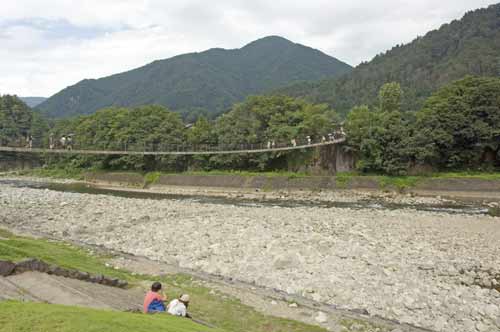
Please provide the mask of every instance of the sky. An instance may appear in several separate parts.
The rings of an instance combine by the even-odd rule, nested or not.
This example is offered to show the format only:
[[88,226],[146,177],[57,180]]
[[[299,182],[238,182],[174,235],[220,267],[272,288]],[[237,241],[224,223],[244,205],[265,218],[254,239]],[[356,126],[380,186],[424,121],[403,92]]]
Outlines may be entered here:
[[190,52],[197,52],[216,47],[227,48],[239,48],[254,40],[271,35],[277,35],[320,50],[354,66],[398,44],[407,43],[431,30],[455,19],[459,19],[468,11],[494,4],[494,0],[320,0],[181,0],[18,0],[3,2],[0,14],[0,94],[16,94],[20,96],[49,96],[86,78],[98,78],[140,67],[152,61]]

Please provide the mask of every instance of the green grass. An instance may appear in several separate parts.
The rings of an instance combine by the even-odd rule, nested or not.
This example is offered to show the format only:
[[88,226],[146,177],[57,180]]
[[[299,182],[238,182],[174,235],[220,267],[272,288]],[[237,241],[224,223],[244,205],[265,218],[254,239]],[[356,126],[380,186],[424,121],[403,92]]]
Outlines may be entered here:
[[500,207],[491,207],[490,209],[489,207],[488,213],[490,216],[495,217],[500,217]]
[[374,178],[378,180],[379,185],[381,189],[397,189],[398,191],[402,191],[409,188],[415,187],[424,177],[412,176],[378,176]]
[[189,320],[166,315],[148,315],[98,310],[93,309],[36,303],[24,303],[9,301],[0,303],[0,330],[7,332],[20,332],[24,331],[37,332],[132,332],[149,332],[153,331],[172,332],[223,332],[223,330],[207,328]]
[[[75,269],[93,274],[101,274],[126,280],[133,285],[144,284],[145,281],[157,280],[163,283],[165,291],[169,298],[173,298],[182,293],[189,293],[193,300],[189,310],[197,318],[229,331],[268,332],[297,332],[301,331],[316,332],[325,332],[324,329],[289,320],[264,315],[243,304],[239,300],[210,293],[210,289],[200,286],[198,282],[190,276],[179,274],[160,278],[146,275],[134,275],[126,271],[118,270],[105,266],[105,262],[111,257],[92,255],[86,250],[63,242],[52,241],[15,236],[8,232],[0,229],[0,259],[4,260],[19,261],[26,258],[37,258],[70,269]],[[96,329],[84,331],[109,331]],[[23,331],[16,329],[12,331]]]
[[158,180],[160,178],[161,174],[160,172],[151,172],[144,175],[144,186],[146,187],[150,185],[155,184]]
[[444,172],[442,173],[434,173],[429,176],[431,178],[443,178],[445,179],[462,178],[478,179],[485,180],[500,180],[500,172]]
[[422,181],[437,179],[467,179],[490,180],[500,180],[500,173],[469,172],[452,172],[432,173],[427,175],[411,176],[394,176],[371,174],[363,174],[352,172],[347,172],[345,173],[338,173],[336,176],[336,183],[338,188],[346,188],[348,183],[353,179],[357,177],[365,177],[374,179],[379,183],[380,189],[395,189],[400,191],[417,186]]

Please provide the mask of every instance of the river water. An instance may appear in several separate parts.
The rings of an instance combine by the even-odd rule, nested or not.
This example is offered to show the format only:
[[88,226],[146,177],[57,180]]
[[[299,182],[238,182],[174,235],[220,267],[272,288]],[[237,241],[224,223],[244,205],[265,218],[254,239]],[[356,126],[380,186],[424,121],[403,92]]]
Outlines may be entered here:
[[308,207],[329,208],[368,209],[384,210],[413,209],[419,211],[442,212],[453,214],[480,215],[487,215],[489,212],[488,208],[472,202],[450,202],[446,201],[432,204],[426,203],[396,203],[374,198],[365,198],[350,202],[340,201],[320,201],[285,199],[253,199],[221,197],[187,194],[173,194],[143,191],[120,189],[100,188],[89,184],[81,183],[57,183],[23,180],[4,180],[0,179],[0,186],[3,184],[19,188],[46,189],[61,192],[101,195],[128,198],[159,200],[185,200],[202,203],[211,204],[218,204],[240,206],[249,206],[262,207],[266,206],[287,207]]

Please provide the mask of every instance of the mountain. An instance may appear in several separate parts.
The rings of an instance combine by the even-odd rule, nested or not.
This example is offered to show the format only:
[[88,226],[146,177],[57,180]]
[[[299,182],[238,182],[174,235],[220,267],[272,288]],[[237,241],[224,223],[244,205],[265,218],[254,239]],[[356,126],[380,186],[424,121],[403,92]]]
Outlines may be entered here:
[[19,97],[19,99],[20,99],[30,107],[33,108],[37,106],[46,100],[48,98],[42,97]]
[[468,75],[485,76],[500,76],[500,3],[486,8],[467,13],[463,18],[444,25],[439,29],[430,32],[423,37],[419,37],[407,45],[398,45],[386,53],[378,55],[370,62],[361,64],[350,73],[337,80],[329,79],[318,82],[305,82],[292,85],[272,92],[298,97],[304,97],[310,101],[329,104],[344,115],[355,105],[372,105],[376,102],[379,89],[384,83],[395,81],[400,83],[404,91],[403,109],[416,111],[421,107],[424,100],[439,87]]
[[50,98],[37,107],[40,112],[51,117],[67,117],[92,113],[101,108],[109,106],[125,106],[130,107],[148,104],[159,104],[177,111],[197,111],[201,109],[211,114],[224,111],[234,103],[242,100],[247,96],[283,86],[295,81],[316,80],[340,76],[352,70],[350,66],[317,50],[298,44],[293,43],[281,37],[272,36],[261,39],[235,50],[213,49],[200,53],[185,54],[164,60],[156,61],[143,67],[119,74],[99,79],[85,80],[63,90]]

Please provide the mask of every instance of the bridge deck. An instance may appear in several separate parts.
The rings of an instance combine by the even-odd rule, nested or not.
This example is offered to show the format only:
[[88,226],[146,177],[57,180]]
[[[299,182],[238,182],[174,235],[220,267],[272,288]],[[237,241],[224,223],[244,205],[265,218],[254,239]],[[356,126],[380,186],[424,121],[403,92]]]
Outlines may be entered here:
[[253,154],[273,152],[292,151],[338,144],[345,142],[345,138],[335,140],[321,143],[316,143],[308,145],[304,145],[293,147],[283,147],[267,149],[237,150],[226,150],[218,151],[220,150],[202,151],[125,151],[85,150],[77,149],[73,150],[61,149],[31,148],[24,148],[0,146],[0,152],[38,153],[63,154],[102,155],[152,155],[156,156],[173,155],[218,155],[241,154]]

